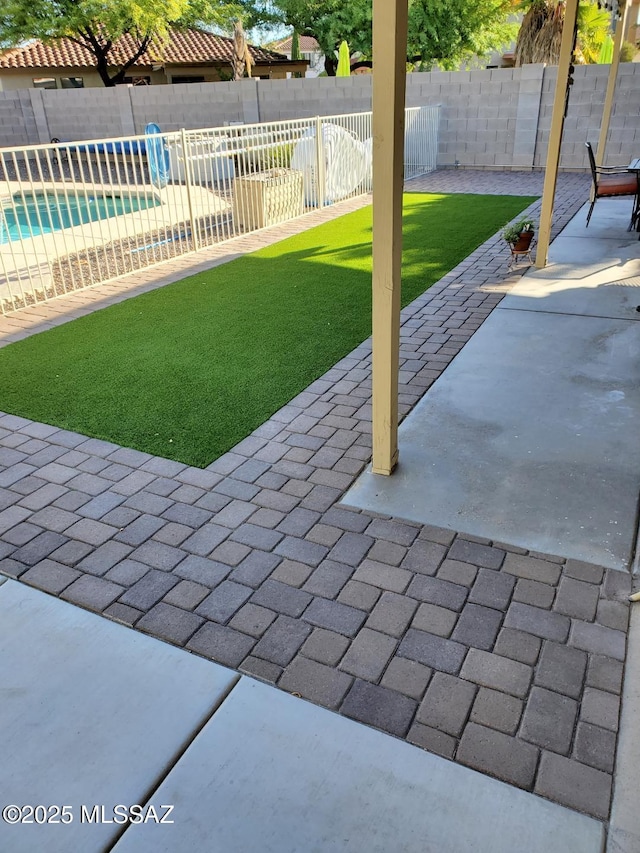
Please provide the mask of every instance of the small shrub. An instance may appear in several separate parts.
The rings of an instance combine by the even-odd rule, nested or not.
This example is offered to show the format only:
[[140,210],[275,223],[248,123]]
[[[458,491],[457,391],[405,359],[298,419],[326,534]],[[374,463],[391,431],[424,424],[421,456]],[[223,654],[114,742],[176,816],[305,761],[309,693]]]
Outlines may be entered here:
[[637,51],[637,46],[627,41],[623,41],[620,51],[620,62],[632,62],[634,58]]
[[275,168],[289,168],[293,151],[293,143],[283,143],[285,144],[275,145],[268,148],[252,151],[248,150],[237,155],[238,174],[243,174],[266,171]]
[[518,241],[519,237],[522,232],[532,232],[535,230],[533,220],[529,217],[524,217],[506,226],[502,233],[503,238],[509,243],[514,243]]

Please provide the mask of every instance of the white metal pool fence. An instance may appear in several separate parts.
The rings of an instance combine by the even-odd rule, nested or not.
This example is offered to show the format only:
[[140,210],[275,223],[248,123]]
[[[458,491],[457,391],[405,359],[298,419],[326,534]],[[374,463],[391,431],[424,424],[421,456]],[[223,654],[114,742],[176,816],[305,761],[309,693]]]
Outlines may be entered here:
[[[60,142],[17,149],[0,149],[0,313],[5,313],[80,290],[247,233],[295,218],[311,211],[371,191],[372,147],[371,112],[163,133],[151,124],[143,136],[78,142]],[[405,179],[436,169],[439,106],[406,109]]]

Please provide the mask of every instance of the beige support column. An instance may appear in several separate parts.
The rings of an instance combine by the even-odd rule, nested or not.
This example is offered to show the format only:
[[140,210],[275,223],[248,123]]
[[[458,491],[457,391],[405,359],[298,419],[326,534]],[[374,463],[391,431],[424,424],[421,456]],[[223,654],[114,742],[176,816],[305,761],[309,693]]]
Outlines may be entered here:
[[621,17],[617,22],[614,36],[613,53],[609,74],[597,150],[595,157],[597,166],[603,165],[613,103],[615,89],[620,61],[620,52],[627,25],[629,5],[625,2],[620,4]]
[[400,327],[402,218],[407,28],[408,0],[373,0],[373,140],[373,272],[372,283],[373,377],[373,407],[372,422],[373,444],[373,473],[390,475],[397,462],[399,341]]
[[542,268],[546,266],[552,225],[554,201],[563,131],[565,107],[568,89],[568,78],[573,52],[575,27],[579,0],[566,0],[560,53],[547,154],[537,250],[536,252],[535,267]]

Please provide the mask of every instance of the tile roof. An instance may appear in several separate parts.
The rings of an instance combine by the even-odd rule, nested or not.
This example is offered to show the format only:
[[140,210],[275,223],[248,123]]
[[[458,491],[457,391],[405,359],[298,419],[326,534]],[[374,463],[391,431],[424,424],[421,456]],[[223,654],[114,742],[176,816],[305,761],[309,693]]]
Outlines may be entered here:
[[[309,53],[314,52],[320,52],[320,48],[316,39],[310,36],[303,35],[299,37],[300,51]],[[273,48],[284,53],[290,53],[292,46],[292,38],[290,35],[287,39],[273,43]]]
[[[188,65],[211,62],[230,62],[233,42],[231,38],[193,29],[172,31],[160,55],[158,48],[151,47],[135,62],[134,66],[147,66],[160,63],[164,65]],[[0,68],[76,68],[95,67],[95,59],[89,52],[67,37],[48,44],[36,40],[23,47],[11,49],[0,53]],[[135,41],[128,35],[124,35],[112,48],[110,56],[113,65],[121,65],[135,51]],[[250,45],[249,49],[255,63],[287,62],[287,57],[278,52]]]

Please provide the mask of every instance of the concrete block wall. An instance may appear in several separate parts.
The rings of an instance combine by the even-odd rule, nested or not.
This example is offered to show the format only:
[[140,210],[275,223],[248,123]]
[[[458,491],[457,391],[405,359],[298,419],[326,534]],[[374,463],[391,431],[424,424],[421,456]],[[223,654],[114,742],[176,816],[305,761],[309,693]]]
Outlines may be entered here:
[[[140,134],[148,122],[156,122],[165,131],[221,126],[226,122],[270,121],[366,111],[371,109],[372,79],[367,74],[345,78],[267,80],[85,90],[17,90],[0,92],[0,147],[13,147],[42,143],[54,136],[64,140],[92,139]],[[544,167],[557,70],[533,64],[522,68],[409,74],[407,80],[407,106],[441,104],[438,165],[475,168],[521,168]],[[585,140],[597,144],[609,66],[579,66],[575,69],[561,155],[561,169],[587,169]],[[640,155],[640,63],[621,64],[608,144],[606,164],[625,163]]]
[[372,75],[355,75],[348,78],[313,78],[293,79],[285,81],[273,80],[260,80],[257,87],[260,121],[274,121],[336,114],[355,113],[371,110]]
[[620,68],[616,90],[616,95],[611,120],[607,148],[607,164],[616,165],[627,162],[640,156],[640,68],[638,63],[624,63]]
[[[565,121],[560,163],[561,168],[570,169],[578,169],[589,168],[585,145],[586,140],[591,142],[595,149],[597,145],[607,84],[608,66],[577,66],[573,74],[574,84],[570,87],[569,104]],[[545,73],[536,141],[535,165],[543,167],[545,163],[557,76],[557,68],[548,68]]]
[[513,164],[533,164],[536,154],[537,132],[539,122],[545,66],[541,64],[534,64],[519,69],[519,87],[514,129],[513,150]]
[[513,164],[515,131],[520,83],[520,71],[512,69],[490,69],[468,72],[432,72],[428,74],[413,74],[408,77],[407,106],[429,103],[441,105],[438,164],[442,166],[454,165],[457,161],[460,165],[470,167],[498,167]]
[[[601,65],[588,66],[575,66],[574,83],[570,91],[569,104],[564,126],[563,142],[561,152],[560,167],[564,169],[589,169],[585,142],[590,141],[595,150],[598,142],[607,83],[609,67]],[[606,150],[605,165],[625,164],[640,155],[640,66],[635,63],[624,63],[620,65]],[[535,166],[544,167],[545,161],[558,68],[550,68],[545,70],[534,162]]]
[[[126,120],[126,101],[123,95],[127,93],[127,88],[92,89],[94,88],[73,90],[44,90],[43,95],[47,121],[51,137],[56,137],[63,141],[117,137],[131,132],[131,125]],[[122,117],[123,102],[125,107],[125,122]]]
[[[51,135],[44,103],[43,90],[39,89],[29,89],[28,92],[35,125],[35,133],[40,144],[50,143]],[[33,132],[31,132],[29,137],[33,137]]]
[[127,89],[130,98],[136,134],[143,134],[145,125],[150,122],[156,123],[165,131],[173,131],[183,128],[192,129],[222,126],[225,121],[237,121],[252,122],[257,121],[256,81],[246,79],[238,83],[228,82],[188,84],[169,86],[140,86]]
[[37,135],[37,128],[28,90],[0,92],[0,145],[8,147],[18,147],[38,142]]

